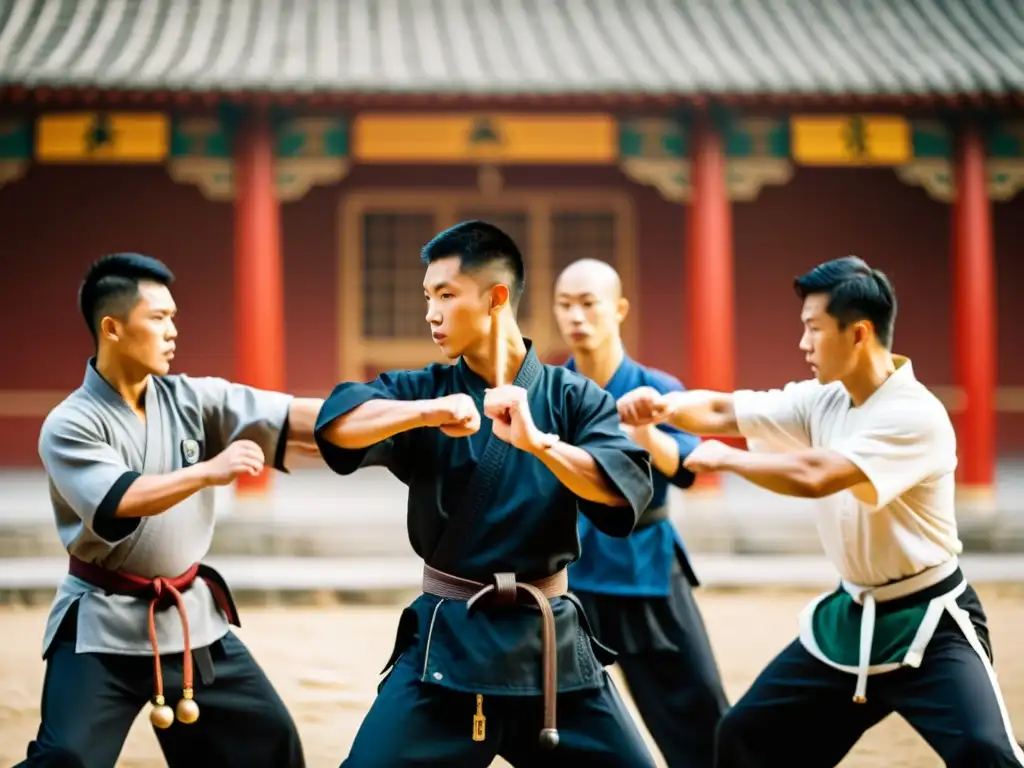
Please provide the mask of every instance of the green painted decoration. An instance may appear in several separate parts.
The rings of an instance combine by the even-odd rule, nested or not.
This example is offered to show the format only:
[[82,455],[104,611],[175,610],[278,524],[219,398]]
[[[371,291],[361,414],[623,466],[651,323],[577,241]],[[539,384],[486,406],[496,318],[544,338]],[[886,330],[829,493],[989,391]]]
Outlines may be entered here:
[[[281,202],[292,202],[302,198],[312,186],[335,183],[345,176],[348,170],[349,137],[348,120],[337,117],[310,117],[275,111],[273,117],[278,197]],[[210,200],[226,201],[234,198],[233,148],[232,134],[237,115],[225,114],[218,117],[176,117],[172,124],[171,157],[168,166],[172,178],[181,183],[196,184]]]

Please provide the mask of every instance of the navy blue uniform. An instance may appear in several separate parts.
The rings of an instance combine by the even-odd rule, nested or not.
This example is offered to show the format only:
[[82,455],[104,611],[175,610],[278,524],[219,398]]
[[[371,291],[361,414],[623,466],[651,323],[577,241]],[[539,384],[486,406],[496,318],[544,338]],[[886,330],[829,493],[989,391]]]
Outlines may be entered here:
[[[694,476],[681,463],[700,441],[695,437],[667,425],[658,426],[678,441],[680,465],[670,478],[655,470],[653,498],[629,538],[611,538],[583,517],[579,522],[582,556],[569,570],[571,588],[581,601],[600,641],[619,653],[618,660],[635,703],[670,768],[711,768],[713,757],[715,727],[728,705],[702,618],[691,591],[699,584],[681,540],[667,515],[669,483],[685,489],[694,483]],[[626,356],[605,388],[616,399],[639,387],[649,386],[663,393],[684,390],[681,382],[666,373],[642,366]],[[575,370],[574,361],[570,358],[565,367]]]
[[[561,367],[541,364],[528,341],[528,353],[513,385],[525,388],[536,427],[590,453],[609,482],[629,501],[626,507],[610,507],[577,498],[536,458],[491,436],[491,420],[483,416],[479,433],[465,438],[450,438],[434,427],[406,431],[364,450],[343,450],[321,439],[328,423],[372,399],[425,400],[460,393],[471,395],[482,414],[486,383],[463,362],[382,374],[370,384],[339,384],[322,408],[315,433],[324,459],[335,472],[345,475],[367,465],[384,466],[409,487],[408,528],[412,548],[432,566],[439,550],[456,551],[454,576],[488,582],[496,572],[514,572],[522,582],[550,577],[580,557],[577,521],[580,513],[609,536],[627,537],[653,493],[649,455],[622,434],[614,399],[591,382]],[[541,751],[537,737],[542,718],[541,631],[537,608],[514,606],[468,612],[466,603],[423,594],[403,612],[388,673],[343,765],[395,768],[406,765],[489,766],[496,754],[519,766],[542,766],[575,759],[590,766],[654,766],[649,752],[604,669],[615,657],[591,635],[582,609],[571,595],[551,600],[557,632],[559,746],[551,752]],[[454,549],[443,540],[457,514],[474,516]],[[471,740],[478,695],[482,695],[487,737],[482,741]]]

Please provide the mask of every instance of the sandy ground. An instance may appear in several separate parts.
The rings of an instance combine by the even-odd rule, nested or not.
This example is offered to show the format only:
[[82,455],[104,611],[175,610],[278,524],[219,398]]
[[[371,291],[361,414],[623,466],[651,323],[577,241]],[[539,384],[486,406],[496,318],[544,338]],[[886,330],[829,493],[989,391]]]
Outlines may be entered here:
[[[340,764],[373,697],[379,669],[392,645],[399,606],[338,606],[327,608],[250,608],[244,611],[245,628],[240,632],[281,692],[300,726],[310,768],[332,768]],[[740,696],[761,667],[794,636],[796,615],[812,593],[804,592],[704,592],[699,595],[731,699]],[[4,607],[0,609],[0,634],[4,651],[0,656],[0,766],[11,766],[23,756],[25,745],[37,729],[43,665],[37,654],[46,611],[36,608]],[[1019,730],[1024,733],[1024,651],[1014,645],[1024,632],[1024,589],[981,587],[981,593],[989,613],[998,666],[1009,711]],[[846,768],[922,768],[942,765],[938,758],[900,718],[893,716],[868,733],[842,765]],[[164,765],[144,712],[136,722],[117,765],[126,768],[146,768]]]

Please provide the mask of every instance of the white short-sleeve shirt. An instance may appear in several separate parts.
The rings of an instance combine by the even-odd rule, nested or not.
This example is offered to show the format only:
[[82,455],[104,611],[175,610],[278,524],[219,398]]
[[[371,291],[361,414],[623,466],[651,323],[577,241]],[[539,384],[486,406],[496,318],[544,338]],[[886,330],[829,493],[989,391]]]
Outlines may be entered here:
[[962,552],[955,516],[956,437],[948,413],[940,401],[915,378],[910,360],[895,356],[896,370],[861,407],[854,407],[844,386],[839,382],[823,385],[814,380],[791,383],[782,389],[763,392],[737,391],[733,398],[738,427],[752,451],[797,451],[817,446],[837,451],[856,464],[870,481],[817,501],[817,524],[823,548],[844,579],[861,586],[875,586],[904,578],[947,561]]

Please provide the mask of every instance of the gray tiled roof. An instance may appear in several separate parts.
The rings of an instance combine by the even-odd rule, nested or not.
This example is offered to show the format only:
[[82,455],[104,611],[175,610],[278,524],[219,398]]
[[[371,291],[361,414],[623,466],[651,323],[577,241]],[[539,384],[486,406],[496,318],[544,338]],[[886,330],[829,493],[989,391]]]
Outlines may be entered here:
[[0,0],[0,85],[79,87],[126,90],[275,91],[340,93],[537,94],[649,94],[679,96],[694,94],[1000,94],[1024,92],[1024,0]]

